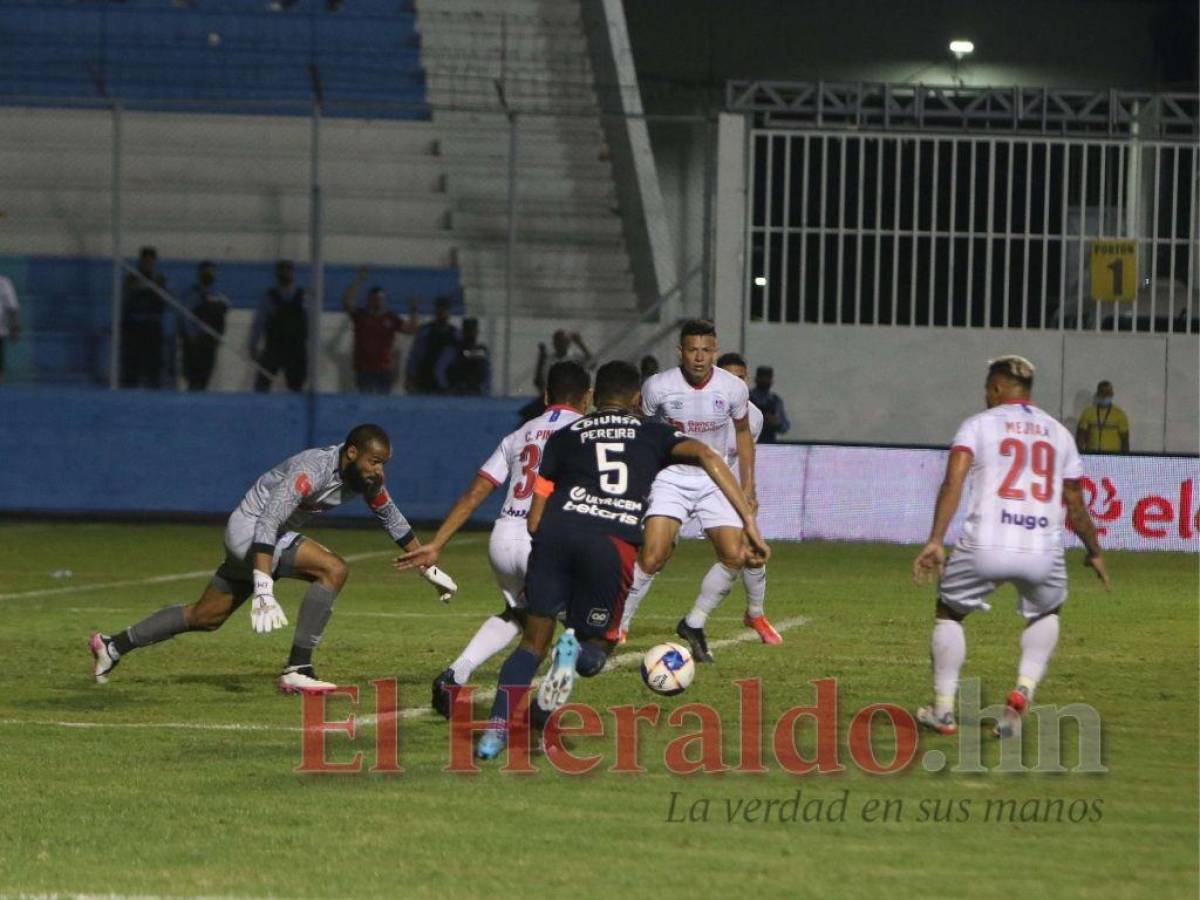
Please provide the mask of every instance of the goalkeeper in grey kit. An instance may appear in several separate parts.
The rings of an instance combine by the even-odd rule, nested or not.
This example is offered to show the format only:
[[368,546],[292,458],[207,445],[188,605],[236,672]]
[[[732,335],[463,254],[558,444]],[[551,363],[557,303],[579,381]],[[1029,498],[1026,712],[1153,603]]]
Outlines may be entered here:
[[[251,599],[251,626],[256,633],[265,634],[289,624],[274,595],[274,579],[293,578],[310,582],[301,604],[290,656],[277,682],[281,691],[292,693],[322,693],[335,689],[335,684],[317,679],[311,658],[332,613],[333,603],[348,577],[347,563],[339,556],[298,531],[307,518],[361,495],[390,537],[406,552],[421,546],[409,524],[390,497],[384,485],[383,469],[391,456],[390,438],[380,426],[364,423],[352,429],[342,445],[306,450],[280,463],[258,479],[229,518],[224,535],[225,558],[198,601],[190,605],[171,605],[114,634],[93,633],[90,642],[95,680],[103,684],[121,659],[134,649],[167,640],[177,634],[192,631],[216,631],[247,599]],[[433,565],[421,572],[447,602],[457,589],[455,582]]]

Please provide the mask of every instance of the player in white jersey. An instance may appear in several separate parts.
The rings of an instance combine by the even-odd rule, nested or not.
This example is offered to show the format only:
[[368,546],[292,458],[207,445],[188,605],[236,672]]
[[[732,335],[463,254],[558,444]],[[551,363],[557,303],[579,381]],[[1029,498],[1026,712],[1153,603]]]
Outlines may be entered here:
[[[293,578],[310,582],[301,602],[291,652],[277,683],[287,693],[326,693],[337,685],[316,679],[311,657],[321,638],[349,572],[345,560],[298,531],[310,516],[332,509],[357,496],[362,496],[383,528],[402,549],[416,548],[420,542],[384,487],[384,466],[391,457],[391,443],[385,431],[375,424],[362,424],[351,430],[343,444],[306,450],[280,463],[256,480],[228,520],[225,532],[225,561],[215,572],[200,599],[193,604],[164,607],[136,624],[114,634],[92,633],[89,647],[94,659],[93,678],[104,684],[120,660],[133,651],[190,631],[214,632],[251,597],[251,626],[256,633],[265,634],[289,624],[274,596],[274,579]],[[422,571],[446,602],[457,586],[435,567]]]
[[[634,571],[633,582],[626,603],[637,607],[648,591],[654,577],[671,556],[681,525],[694,515],[715,549],[718,565],[703,581],[692,611],[676,625],[676,633],[689,642],[696,662],[712,662],[704,629],[707,617],[729,590],[748,558],[740,517],[712,480],[697,466],[675,464],[663,470],[654,481],[644,522],[645,537]],[[750,430],[748,389],[744,381],[714,365],[719,350],[713,323],[695,320],[685,323],[680,332],[680,365],[647,378],[642,387],[642,413],[667,421],[690,438],[696,439],[724,455],[731,440],[736,444],[737,470],[743,491],[755,510],[754,440]],[[762,615],[757,621],[771,628]]]
[[[782,643],[782,638],[765,617],[764,610],[766,587],[766,566],[764,562],[749,556],[740,572],[747,594],[747,609],[744,619],[746,625],[755,629],[764,643],[773,644]],[[743,357],[736,353],[725,353],[717,361],[717,367],[726,371],[745,382],[747,381],[748,367]],[[705,577],[724,586],[720,598],[724,597],[732,587],[736,576],[726,575],[722,563],[716,561]],[[765,416],[751,401],[747,408],[751,435],[756,444],[763,428]],[[736,469],[738,458],[736,431],[730,429],[727,434],[725,458],[731,469]],[[621,638],[623,642],[638,606],[627,602],[621,624]]]
[[[913,562],[913,579],[921,584],[940,571],[935,623],[931,643],[935,701],[917,711],[918,722],[944,735],[957,732],[953,706],[966,649],[962,620],[972,611],[990,609],[987,599],[1000,583],[1011,582],[1019,592],[1018,608],[1025,620],[1016,688],[1008,695],[1005,713],[995,732],[1002,737],[1014,734],[1056,647],[1059,631],[1059,610],[1068,597],[1063,544],[1064,513],[1088,551],[1085,562],[1108,588],[1109,578],[1081,487],[1082,465],[1071,433],[1030,401],[1034,366],[1021,356],[1005,356],[990,362],[985,390],[987,411],[966,419],[955,437],[937,500],[929,540]],[[962,533],[947,564],[943,543],[968,477],[972,493]]]
[[[481,467],[465,492],[458,499],[430,543],[423,545],[416,557],[417,565],[432,566],[448,542],[494,489],[509,481],[505,502],[490,534],[489,555],[492,569],[505,602],[505,610],[485,620],[456,660],[433,680],[431,706],[441,714],[450,717],[449,686],[467,684],[475,669],[510,643],[523,629],[525,614],[524,582],[532,541],[526,524],[545,441],[555,432],[580,418],[591,404],[590,376],[583,366],[573,360],[554,363],[547,374],[544,412],[504,438]],[[413,565],[412,559],[405,556],[405,570]]]

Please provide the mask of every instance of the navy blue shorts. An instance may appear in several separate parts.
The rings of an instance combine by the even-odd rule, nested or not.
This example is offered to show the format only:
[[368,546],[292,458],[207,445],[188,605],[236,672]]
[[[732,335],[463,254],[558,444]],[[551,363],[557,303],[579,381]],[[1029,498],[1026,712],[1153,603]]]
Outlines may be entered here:
[[565,626],[573,629],[580,639],[599,638],[612,641],[617,639],[625,602],[632,583],[634,565],[638,551],[636,546],[613,536],[584,530],[559,529],[534,535],[525,584],[528,613],[554,618],[565,612]]

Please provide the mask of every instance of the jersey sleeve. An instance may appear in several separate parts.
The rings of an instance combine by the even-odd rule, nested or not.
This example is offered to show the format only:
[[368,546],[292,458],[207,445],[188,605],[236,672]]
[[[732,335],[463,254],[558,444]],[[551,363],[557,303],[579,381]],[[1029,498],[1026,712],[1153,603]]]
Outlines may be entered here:
[[661,402],[661,397],[656,384],[657,379],[652,377],[643,383],[642,396],[642,411],[645,416],[656,416]]
[[407,545],[413,538],[413,530],[407,519],[400,511],[394,502],[385,486],[381,485],[378,491],[371,495],[364,498],[372,512],[391,538],[400,546]]
[[1074,441],[1064,428],[1064,435],[1061,468],[1061,478],[1065,481],[1077,480],[1083,477],[1084,473],[1081,457]]
[[478,475],[482,476],[496,487],[503,485],[510,475],[510,467],[509,463],[511,435],[502,440],[497,446],[493,452],[478,470]]
[[973,417],[963,422],[955,435],[950,448],[952,452],[956,450],[964,450],[976,457],[979,455],[979,441],[977,420]]
[[729,406],[731,418],[738,420],[742,419],[747,416],[748,412],[749,398],[749,393],[747,385],[739,379],[734,379],[735,383],[729,397]]
[[270,492],[263,510],[255,524],[252,552],[272,553],[279,532],[286,521],[296,510],[304,498],[311,493],[324,487],[324,477],[317,467],[299,457],[289,461],[283,476]]

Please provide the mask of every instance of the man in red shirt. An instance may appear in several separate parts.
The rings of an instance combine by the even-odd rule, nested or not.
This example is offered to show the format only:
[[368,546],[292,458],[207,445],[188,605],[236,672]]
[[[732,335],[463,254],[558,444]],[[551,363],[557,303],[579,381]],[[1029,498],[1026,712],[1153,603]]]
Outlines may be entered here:
[[367,293],[367,307],[356,307],[356,298],[369,273],[368,267],[359,268],[355,278],[342,295],[342,306],[353,322],[354,332],[354,348],[353,361],[357,391],[364,393],[387,394],[391,392],[395,374],[393,355],[393,345],[396,333],[413,334],[417,327],[417,312],[414,300],[407,321],[388,309],[386,293],[380,286],[372,286]]

